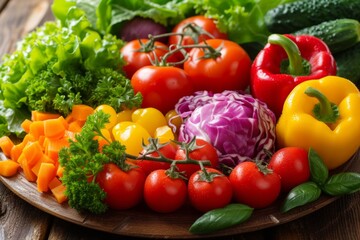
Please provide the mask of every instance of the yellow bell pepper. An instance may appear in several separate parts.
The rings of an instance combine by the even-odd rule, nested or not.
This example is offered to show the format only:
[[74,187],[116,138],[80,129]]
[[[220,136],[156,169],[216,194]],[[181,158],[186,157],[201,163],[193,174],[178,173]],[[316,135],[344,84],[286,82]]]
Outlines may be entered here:
[[282,113],[277,123],[276,130],[278,147],[294,146],[303,148],[307,150],[311,147],[316,151],[330,170],[338,167],[350,159],[360,149],[360,93],[358,88],[349,80],[335,76],[328,76],[317,80],[311,80],[303,82],[296,86],[288,96],[284,104]]

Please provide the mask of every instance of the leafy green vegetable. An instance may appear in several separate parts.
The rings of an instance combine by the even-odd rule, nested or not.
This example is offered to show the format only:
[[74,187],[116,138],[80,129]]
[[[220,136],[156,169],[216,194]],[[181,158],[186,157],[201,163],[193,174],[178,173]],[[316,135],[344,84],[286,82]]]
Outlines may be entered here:
[[95,113],[89,116],[81,132],[75,136],[75,141],[70,140],[70,146],[60,150],[59,155],[59,164],[65,168],[61,181],[66,187],[66,191],[65,193],[68,198],[68,202],[71,207],[79,211],[87,211],[98,214],[107,211],[107,206],[104,202],[106,194],[96,182],[96,175],[103,169],[103,165],[107,163],[112,162],[119,165],[124,162],[126,158],[125,153],[125,147],[117,141],[114,141],[109,144],[104,146],[102,154],[98,150],[98,141],[93,139],[96,136],[101,136],[105,138],[102,134],[101,131],[108,122],[110,116],[102,111],[96,111]]
[[[240,44],[255,42],[265,45],[269,32],[264,21],[264,16],[267,11],[281,4],[295,1],[293,0],[276,0],[272,1],[266,0],[230,0],[226,1],[220,0],[155,0],[139,0],[117,1],[113,0],[109,1],[105,0],[71,0],[72,4],[84,9],[89,19],[100,32],[117,34],[122,24],[136,16],[153,19],[154,21],[163,25],[170,29],[180,21],[187,17],[199,14],[215,19],[219,28],[224,32],[228,33],[230,39]],[[63,0],[54,0],[53,11],[57,13],[54,15],[61,20],[64,18],[66,10],[64,3],[69,5],[69,1]]]
[[9,131],[18,134],[22,132],[20,125],[25,118],[29,118],[31,110],[35,110],[51,112],[58,112],[66,116],[70,112],[73,105],[81,103],[95,107],[101,103],[108,103],[118,110],[125,106],[130,108],[134,106],[139,106],[141,102],[141,95],[135,95],[129,81],[119,70],[124,63],[120,55],[120,49],[124,43],[111,34],[102,35],[93,29],[83,10],[72,6],[64,15],[61,24],[57,21],[48,22],[25,36],[13,53],[5,55],[0,66],[0,111],[6,119]]

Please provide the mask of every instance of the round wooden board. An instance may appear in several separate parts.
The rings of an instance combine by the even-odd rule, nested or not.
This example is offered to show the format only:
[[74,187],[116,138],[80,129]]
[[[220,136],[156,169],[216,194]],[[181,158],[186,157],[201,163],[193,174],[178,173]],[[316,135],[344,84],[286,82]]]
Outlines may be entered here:
[[[282,213],[279,211],[282,200],[282,198],[270,207],[263,209],[255,210],[253,214],[249,220],[237,226],[220,231],[207,235],[195,235],[188,232],[190,225],[202,214],[187,206],[176,212],[168,214],[162,214],[156,213],[146,208],[144,204],[130,210],[122,211],[109,210],[104,214],[99,215],[85,214],[81,214],[67,205],[69,204],[58,204],[55,199],[51,194],[38,192],[35,183],[28,182],[20,172],[16,176],[9,178],[0,177],[1,182],[18,196],[42,211],[46,212],[64,220],[86,227],[119,235],[136,237],[176,239],[199,238],[208,237],[225,236],[254,231],[278,225],[297,219],[313,212],[335,201],[338,197],[331,197],[323,194],[317,201],[292,210],[287,213]],[[360,151],[358,151],[355,156],[337,171],[347,171],[360,172],[360,163],[357,162],[360,158]]]

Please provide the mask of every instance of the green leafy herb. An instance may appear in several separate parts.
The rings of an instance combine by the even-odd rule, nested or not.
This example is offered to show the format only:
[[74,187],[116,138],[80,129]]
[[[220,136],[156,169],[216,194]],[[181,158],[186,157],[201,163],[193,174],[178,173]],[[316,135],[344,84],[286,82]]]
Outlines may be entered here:
[[68,198],[68,202],[71,207],[79,211],[87,211],[98,214],[107,211],[107,206],[104,202],[106,194],[96,182],[96,176],[103,168],[103,164],[111,162],[120,165],[124,163],[126,158],[125,153],[125,147],[117,141],[114,141],[109,144],[104,146],[102,154],[99,151],[98,141],[93,138],[96,136],[102,136],[101,130],[109,120],[109,114],[107,114],[102,111],[96,111],[95,113],[89,116],[81,132],[75,136],[75,141],[70,140],[70,146],[60,150],[59,157],[59,162],[65,169],[61,180],[66,187],[66,194]]
[[316,183],[312,182],[306,182],[295,187],[289,192],[286,198],[281,210],[282,212],[286,212],[296,207],[305,205],[306,204],[312,202],[316,200],[320,197],[321,193],[321,190]]
[[328,169],[321,158],[316,152],[313,148],[310,148],[308,154],[309,164],[310,168],[311,176],[312,181],[321,186],[324,185],[327,180],[329,175],[329,171]]
[[351,172],[343,172],[345,173],[341,173],[335,174],[331,176],[323,187],[323,191],[328,194],[334,196],[335,196],[352,193],[360,190],[360,175],[359,173]]
[[227,207],[212,210],[206,213],[196,220],[192,225],[189,230],[191,233],[198,234],[205,234],[209,233],[230,227],[244,222],[250,218],[254,209],[246,205],[242,204],[230,204],[226,206]]

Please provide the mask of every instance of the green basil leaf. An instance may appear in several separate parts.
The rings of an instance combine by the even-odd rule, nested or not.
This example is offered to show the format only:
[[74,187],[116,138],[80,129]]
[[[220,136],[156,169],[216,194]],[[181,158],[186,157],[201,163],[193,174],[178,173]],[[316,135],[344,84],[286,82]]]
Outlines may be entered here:
[[296,207],[301,206],[314,201],[318,199],[319,198],[321,194],[321,190],[317,184],[313,182],[309,181],[311,182],[306,182],[295,187],[289,192],[287,196],[281,209],[282,212],[286,212]]
[[321,158],[314,149],[310,148],[308,154],[310,168],[311,176],[311,180],[317,184],[321,186],[324,185],[327,180],[329,175],[329,171],[327,167]]
[[344,172],[346,173],[341,173],[331,176],[323,187],[323,191],[330,195],[335,196],[353,193],[360,190],[360,173],[350,172]]
[[230,227],[241,223],[246,221],[251,216],[254,209],[246,205],[242,204],[230,204],[226,206],[227,207],[212,210],[204,214],[195,221],[192,225],[189,230],[191,233],[198,234],[204,234],[212,232]]

